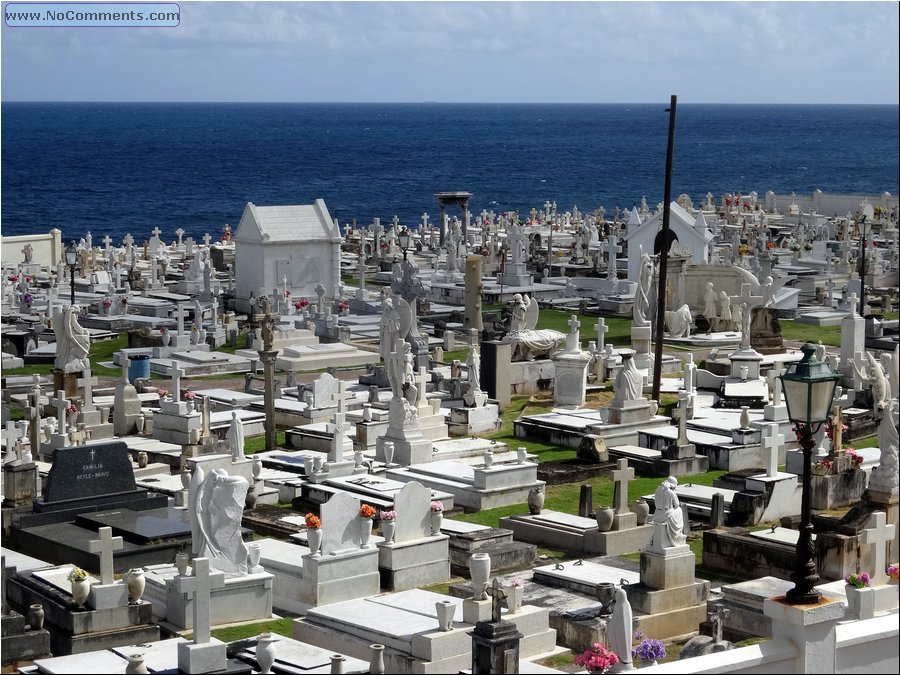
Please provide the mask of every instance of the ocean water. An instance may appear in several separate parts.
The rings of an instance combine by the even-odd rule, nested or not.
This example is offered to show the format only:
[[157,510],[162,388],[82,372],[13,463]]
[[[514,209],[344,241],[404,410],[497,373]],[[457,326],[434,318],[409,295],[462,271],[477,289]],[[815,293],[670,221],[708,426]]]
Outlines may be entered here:
[[[663,199],[667,122],[666,105],[332,104],[169,104],[3,103],[2,108],[2,233],[8,235],[62,229],[64,238],[79,237],[90,229],[95,241],[109,233],[117,243],[130,230],[140,242],[157,225],[169,240],[178,226],[196,238],[204,232],[219,233],[226,222],[235,229],[247,200],[261,205],[307,203],[321,196],[341,223],[399,216],[402,224],[417,226],[424,211],[437,218],[436,191],[466,190],[474,194],[469,206],[476,214],[483,209],[527,211],[553,200],[561,210],[630,207],[645,196],[652,207]],[[718,105],[678,105],[672,196],[687,192],[697,204],[707,192],[748,191],[807,194],[818,188],[828,192],[899,193],[898,106]]]

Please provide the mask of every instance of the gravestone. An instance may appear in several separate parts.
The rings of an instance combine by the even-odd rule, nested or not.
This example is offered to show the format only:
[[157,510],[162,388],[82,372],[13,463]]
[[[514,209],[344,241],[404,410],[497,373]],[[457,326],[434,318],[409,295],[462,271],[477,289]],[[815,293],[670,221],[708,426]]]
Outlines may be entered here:
[[431,490],[418,482],[414,481],[406,484],[394,497],[394,509],[397,513],[394,541],[399,543],[430,536],[431,532],[431,513],[430,509],[431,495]]
[[752,311],[750,325],[750,347],[762,354],[768,354],[785,353],[783,343],[780,324],[775,307],[768,306],[766,307],[755,307]]
[[47,478],[42,497],[35,505],[35,511],[46,510],[53,503],[95,499],[102,495],[112,495],[125,496],[129,494],[143,494],[143,490],[138,490],[135,482],[133,470],[126,443],[119,441],[98,444],[68,447],[57,450]]
[[321,507],[322,527],[323,532],[321,549],[323,555],[334,555],[358,550],[360,541],[359,516],[360,502],[348,494],[341,492],[332,497]]

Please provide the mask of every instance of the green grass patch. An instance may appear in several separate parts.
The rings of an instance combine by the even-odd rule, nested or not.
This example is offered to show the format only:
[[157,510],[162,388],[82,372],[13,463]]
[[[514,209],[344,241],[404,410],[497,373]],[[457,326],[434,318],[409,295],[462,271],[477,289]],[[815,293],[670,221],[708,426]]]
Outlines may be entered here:
[[866,437],[843,442],[843,447],[851,447],[855,449],[878,447],[878,437],[876,435]]
[[841,342],[841,326],[821,326],[799,323],[792,320],[780,320],[782,335],[783,339],[792,341],[817,343],[820,340],[824,345],[833,346],[840,346]]
[[256,637],[262,633],[266,632],[275,633],[290,637],[292,632],[293,618],[288,617],[279,619],[239,626],[228,627],[212,630],[210,635],[224,642],[228,642]]
[[[244,447],[244,451],[245,455],[251,455],[265,451],[265,435],[263,435],[250,438],[245,440]],[[280,447],[285,447],[286,445],[285,431],[276,431],[276,444]]]
[[452,585],[460,583],[464,583],[466,579],[459,577],[453,577],[448,581],[429,585],[421,587],[422,590],[428,591],[445,595],[450,595],[449,587]]
[[536,664],[565,672],[575,673],[584,670],[579,666],[575,665],[574,660],[576,653],[570,651],[548,657],[537,661]]

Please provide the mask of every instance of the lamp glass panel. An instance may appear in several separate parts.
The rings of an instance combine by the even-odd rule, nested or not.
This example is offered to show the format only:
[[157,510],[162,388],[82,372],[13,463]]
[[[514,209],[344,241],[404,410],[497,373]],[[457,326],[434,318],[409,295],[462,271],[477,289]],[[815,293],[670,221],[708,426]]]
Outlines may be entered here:
[[784,398],[788,411],[789,420],[805,423],[809,423],[809,402],[810,396],[808,383],[802,381],[787,379],[782,379]]

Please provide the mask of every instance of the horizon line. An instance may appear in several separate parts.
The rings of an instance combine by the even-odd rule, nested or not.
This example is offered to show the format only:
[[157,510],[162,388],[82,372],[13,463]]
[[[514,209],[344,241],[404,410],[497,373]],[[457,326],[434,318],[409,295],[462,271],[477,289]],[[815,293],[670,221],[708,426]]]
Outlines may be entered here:
[[[613,102],[585,101],[555,102],[522,101],[518,102],[502,101],[436,101],[432,100],[418,101],[289,101],[179,100],[92,100],[22,99],[20,100],[0,100],[0,104],[13,103],[17,104],[24,103],[108,104],[184,104],[293,105],[299,104],[310,105],[486,105],[509,106],[524,105],[547,106],[559,106],[582,105],[586,106],[605,105],[623,106],[628,105],[668,105],[669,101]],[[696,101],[687,102],[681,101],[679,105],[766,106],[843,106],[848,107],[871,106],[899,106],[900,102],[887,103],[881,102],[862,103],[858,102],[751,102],[718,102]]]

